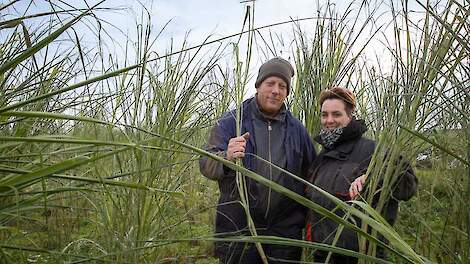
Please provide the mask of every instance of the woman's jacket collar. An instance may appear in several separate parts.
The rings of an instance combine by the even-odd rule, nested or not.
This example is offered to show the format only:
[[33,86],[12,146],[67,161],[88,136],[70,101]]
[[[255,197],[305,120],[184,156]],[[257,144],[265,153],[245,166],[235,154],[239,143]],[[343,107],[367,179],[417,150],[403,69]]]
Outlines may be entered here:
[[334,156],[334,158],[342,159],[346,159],[346,154],[351,152],[357,139],[361,138],[363,134],[367,131],[367,127],[364,120],[360,119],[355,119],[353,118],[350,122],[344,129],[343,133],[341,135],[331,148],[326,148],[323,143],[321,138],[319,135],[315,137],[315,141],[322,145],[323,147],[322,153]]

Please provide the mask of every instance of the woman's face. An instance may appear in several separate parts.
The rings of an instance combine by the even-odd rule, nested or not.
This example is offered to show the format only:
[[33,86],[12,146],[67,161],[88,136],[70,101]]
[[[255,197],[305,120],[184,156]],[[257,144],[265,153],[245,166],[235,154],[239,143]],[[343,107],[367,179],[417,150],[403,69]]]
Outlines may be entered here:
[[321,122],[322,128],[329,130],[336,128],[341,128],[347,126],[351,120],[351,116],[348,115],[346,111],[346,104],[342,100],[338,99],[326,99],[323,103],[321,109]]

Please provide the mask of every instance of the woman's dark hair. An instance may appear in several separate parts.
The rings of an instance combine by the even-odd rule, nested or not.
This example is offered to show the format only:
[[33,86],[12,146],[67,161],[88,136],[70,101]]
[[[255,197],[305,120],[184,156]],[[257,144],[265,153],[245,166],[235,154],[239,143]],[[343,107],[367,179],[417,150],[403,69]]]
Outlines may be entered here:
[[354,94],[354,93],[347,89],[339,87],[335,87],[333,88],[328,89],[330,90],[325,90],[320,93],[320,106],[322,106],[325,100],[330,99],[338,99],[344,102],[346,107],[346,111],[349,116],[353,116],[352,115],[355,110],[356,104],[356,98]]

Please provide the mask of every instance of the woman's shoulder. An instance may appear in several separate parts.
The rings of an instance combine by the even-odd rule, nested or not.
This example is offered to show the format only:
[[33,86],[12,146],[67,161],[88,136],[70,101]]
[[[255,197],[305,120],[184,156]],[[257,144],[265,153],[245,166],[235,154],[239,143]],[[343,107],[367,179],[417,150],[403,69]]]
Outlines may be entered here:
[[376,143],[374,140],[361,136],[354,147],[362,152],[368,152],[372,153],[375,149]]

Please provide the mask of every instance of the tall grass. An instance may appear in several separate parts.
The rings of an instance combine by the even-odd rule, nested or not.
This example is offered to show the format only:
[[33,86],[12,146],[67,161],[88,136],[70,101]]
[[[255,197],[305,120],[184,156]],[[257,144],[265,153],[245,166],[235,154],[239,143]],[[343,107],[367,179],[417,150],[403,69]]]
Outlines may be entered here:
[[[93,76],[87,76],[88,69],[82,68],[83,62],[101,54],[86,54],[81,49],[73,47],[66,53],[61,46],[54,57],[48,60],[47,52],[56,45],[57,37],[93,9],[89,10],[42,39],[32,41],[39,42],[15,57],[2,57],[2,90],[5,94],[2,107],[2,174],[1,182],[2,202],[2,226],[6,227],[4,245],[28,239],[29,234],[22,235],[20,229],[31,225],[33,234],[38,223],[51,222],[51,215],[72,215],[64,224],[81,226],[75,232],[78,237],[69,237],[53,247],[64,251],[58,257],[70,256],[70,260],[88,259],[94,255],[119,261],[139,262],[143,258],[154,259],[173,254],[153,249],[143,251],[147,241],[172,238],[175,234],[174,229],[188,224],[188,220],[197,213],[186,207],[187,203],[181,192],[194,177],[194,156],[182,149],[159,139],[150,133],[189,142],[209,122],[207,105],[218,107],[216,100],[212,105],[206,104],[201,92],[208,75],[216,69],[220,51],[212,50],[208,59],[200,60],[202,47],[192,53],[167,51],[175,55],[151,62],[151,24],[139,27],[137,46],[130,56],[136,58],[133,65],[118,68],[118,62],[110,61],[110,66],[100,65],[102,70]],[[28,46],[14,29],[7,45]],[[45,66],[38,69],[34,56],[42,57]],[[32,241],[39,252],[48,245]],[[2,251],[12,261],[17,255]],[[216,98],[220,87],[210,91]],[[96,122],[81,116],[88,116],[100,121]],[[75,76],[85,76],[84,82]],[[108,87],[102,90],[102,80]],[[178,49],[186,49],[185,43]],[[87,217],[82,219],[83,209]],[[19,245],[17,249],[26,250]]]
[[[8,262],[18,259],[56,262],[115,261],[121,262],[192,261],[210,257],[211,225],[216,193],[214,184],[203,179],[198,173],[195,161],[199,155],[207,155],[240,172],[240,184],[247,176],[360,233],[360,237],[375,245],[379,233],[390,240],[391,262],[423,263],[425,259],[441,263],[467,263],[470,258],[470,213],[466,210],[470,196],[469,89],[469,81],[468,2],[448,1],[444,7],[421,4],[424,15],[421,21],[414,21],[409,6],[375,6],[371,1],[354,2],[343,14],[329,5],[318,11],[318,17],[311,29],[293,25],[296,36],[292,46],[297,72],[292,96],[289,100],[290,108],[305,124],[312,136],[319,130],[318,93],[331,86],[345,85],[355,90],[360,104],[358,115],[366,119],[370,127],[369,135],[378,141],[377,151],[367,173],[373,180],[385,176],[378,210],[383,205],[399,172],[397,164],[402,156],[418,168],[420,187],[417,197],[403,205],[396,232],[369,207],[370,196],[349,205],[325,194],[341,208],[362,220],[362,228],[277,185],[262,177],[201,150],[209,128],[224,111],[242,101],[244,88],[249,79],[250,45],[244,60],[239,54],[237,45],[229,45],[235,52],[227,52],[227,42],[208,41],[190,48],[186,42],[171,46],[165,55],[155,58],[153,50],[155,41],[149,16],[139,25],[134,46],[129,44],[124,62],[105,54],[103,46],[90,50],[72,31],[75,25],[98,23],[99,17],[96,7],[25,16],[0,23],[0,94],[0,257]],[[374,246],[357,253],[321,244],[258,236],[226,238],[232,241],[287,244],[356,256],[368,262],[386,263],[373,257]],[[392,70],[369,65],[363,61],[363,51],[369,43],[360,44],[357,39],[367,33],[371,39],[382,39],[391,56]],[[379,24],[376,18],[382,7],[393,14],[390,23]],[[254,13],[248,13],[247,22],[249,43],[254,43]],[[50,19],[48,26],[39,26],[34,22],[37,17]],[[392,38],[378,34],[390,29],[394,32]],[[236,66],[226,66],[222,61],[227,58]],[[366,224],[373,228],[372,234],[364,232]],[[73,45],[61,46],[64,37]],[[424,161],[418,162],[415,157],[425,155]],[[105,34],[99,31],[100,44]],[[3,9],[10,10],[16,2]]]
[[[294,96],[291,102],[293,112],[304,122],[307,129],[312,136],[318,134],[320,127],[320,107],[318,98],[321,92],[331,87],[342,85],[354,86],[352,78],[361,65],[359,59],[363,51],[378,32],[381,26],[377,29],[371,30],[373,19],[377,12],[367,1],[351,2],[344,11],[337,10],[336,5],[329,1],[322,7],[318,7],[316,21],[312,28],[308,27],[304,28],[298,23],[295,27],[295,41],[294,45],[295,61],[297,67],[296,82],[294,89]],[[363,43],[360,38],[367,39]]]
[[[446,203],[456,215],[447,215],[446,220],[438,221],[439,232],[443,238],[449,223],[457,219],[456,226],[457,231],[453,239],[454,248],[460,248],[464,245],[468,245],[468,236],[464,235],[466,229],[464,222],[469,222],[462,203],[466,198],[464,180],[468,171],[468,160],[464,150],[456,146],[468,146],[468,138],[463,137],[449,144],[443,143],[453,134],[468,135],[468,107],[464,105],[468,98],[468,62],[463,58],[468,55],[467,43],[461,39],[465,33],[463,17],[468,17],[468,8],[455,2],[449,2],[440,14],[429,5],[423,7],[426,11],[422,21],[411,21],[407,4],[397,7],[392,5],[394,17],[393,24],[394,38],[388,41],[396,45],[388,48],[392,56],[393,70],[387,75],[382,68],[367,70],[367,81],[361,85],[365,90],[361,109],[367,109],[363,114],[370,122],[374,136],[378,139],[378,149],[368,172],[375,179],[384,174],[388,176],[384,179],[378,209],[383,207],[399,174],[395,165],[400,161],[400,156],[412,161],[421,153],[433,154],[426,156],[427,161],[450,164],[454,163],[459,176],[445,176],[446,180],[441,182],[436,179],[432,180],[428,177],[443,177],[435,174],[420,178],[423,185],[414,204],[419,213],[415,213],[408,207],[406,218],[415,220],[406,223],[411,226],[415,223],[420,223],[414,231],[408,230],[409,234],[414,237],[414,246],[418,248],[433,248],[432,252],[427,250],[419,252],[440,263],[465,263],[469,259],[468,250],[457,250],[450,253],[449,241],[437,239],[430,225],[434,220],[425,220],[422,214],[428,215],[432,212],[434,203]],[[446,181],[454,182],[453,188],[460,189],[448,196],[440,197],[424,194],[429,192],[427,188],[430,180],[437,184],[447,186]],[[441,167],[436,174],[445,174],[449,171]],[[442,259],[441,250],[452,259]],[[423,196],[432,197],[430,201],[419,199]],[[379,153],[390,153],[385,160]],[[453,162],[443,156],[459,158]],[[436,239],[422,240],[431,234]],[[370,203],[372,196],[365,199]],[[435,156],[436,151],[440,153],[439,157]],[[434,135],[440,135],[433,140]]]

